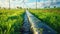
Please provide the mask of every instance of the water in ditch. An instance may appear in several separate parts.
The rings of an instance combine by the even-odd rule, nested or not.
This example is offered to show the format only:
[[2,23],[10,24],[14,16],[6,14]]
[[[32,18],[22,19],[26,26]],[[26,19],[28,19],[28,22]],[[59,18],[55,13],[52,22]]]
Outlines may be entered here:
[[25,14],[24,19],[24,21],[22,29],[22,34],[32,34],[32,32],[29,21],[28,20],[27,14]]

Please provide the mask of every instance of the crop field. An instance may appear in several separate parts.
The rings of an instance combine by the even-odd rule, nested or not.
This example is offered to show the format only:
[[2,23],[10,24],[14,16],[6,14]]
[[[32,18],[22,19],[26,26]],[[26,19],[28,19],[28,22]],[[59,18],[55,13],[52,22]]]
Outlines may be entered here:
[[[24,23],[23,24],[24,20],[24,16],[25,10],[23,9],[9,9],[11,10],[7,9],[0,9],[0,34],[22,34],[22,32],[21,32],[23,28],[22,27]],[[60,34],[60,8],[53,8],[49,9],[36,9],[38,10],[34,9],[29,9],[30,13],[39,19],[44,23],[51,27],[53,29],[58,33],[56,34]],[[42,31],[44,29],[39,30]],[[27,16],[26,15],[26,17],[27,17]],[[28,21],[28,20],[27,19],[27,21]],[[29,23],[29,25],[30,25],[30,24]],[[27,27],[27,29],[28,29],[28,28]]]
[[29,11],[39,19],[49,26],[53,29],[59,34],[60,34],[60,8],[53,8],[49,9],[36,9],[38,10],[34,9],[30,9]]
[[24,10],[22,9],[9,9],[11,10],[7,9],[0,9],[0,34],[21,34],[21,31],[20,33],[22,26],[23,22],[23,18]]

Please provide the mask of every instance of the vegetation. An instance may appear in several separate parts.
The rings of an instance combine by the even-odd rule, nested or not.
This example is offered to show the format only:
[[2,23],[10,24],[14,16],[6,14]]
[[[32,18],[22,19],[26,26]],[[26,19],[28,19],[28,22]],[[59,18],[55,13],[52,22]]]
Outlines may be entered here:
[[21,31],[20,33],[23,22],[23,18],[24,10],[22,9],[9,9],[11,10],[7,9],[0,9],[0,34],[21,34]]
[[[0,9],[0,34],[21,34],[21,30],[23,22],[24,10],[25,9],[9,9],[11,10],[7,9]],[[39,19],[42,21],[44,21],[44,23],[45,23],[55,30],[58,34],[60,34],[60,8],[53,8],[49,9],[40,9],[34,10],[36,9],[30,9],[30,12],[34,15]],[[40,30],[41,31],[43,31],[42,27]]]
[[32,9],[34,10],[30,9],[30,12],[34,15],[39,19],[42,21],[43,21],[52,28],[58,33],[56,34],[60,34],[60,8],[52,8],[48,9],[36,9],[38,10]]

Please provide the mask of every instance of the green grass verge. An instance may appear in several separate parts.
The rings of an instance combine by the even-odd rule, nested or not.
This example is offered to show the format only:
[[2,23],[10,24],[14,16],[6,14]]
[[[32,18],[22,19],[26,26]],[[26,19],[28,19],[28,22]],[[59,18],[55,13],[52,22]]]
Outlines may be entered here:
[[0,34],[21,34],[21,31],[20,33],[23,22],[23,18],[24,10],[22,9],[9,9],[11,10],[7,9],[0,9]]

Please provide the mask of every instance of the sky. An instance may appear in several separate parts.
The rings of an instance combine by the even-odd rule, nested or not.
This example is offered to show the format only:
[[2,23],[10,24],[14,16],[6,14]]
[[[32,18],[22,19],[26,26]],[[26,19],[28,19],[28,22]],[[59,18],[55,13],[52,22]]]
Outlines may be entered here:
[[[10,7],[12,8],[16,8],[17,6],[27,8],[36,8],[36,0],[24,0],[24,2],[23,4],[23,0],[10,0]],[[37,0],[37,7],[39,8],[43,8],[47,6],[51,6],[51,7],[55,6],[60,7],[60,0]],[[9,0],[0,0],[0,7],[4,7],[8,8],[9,6]]]

